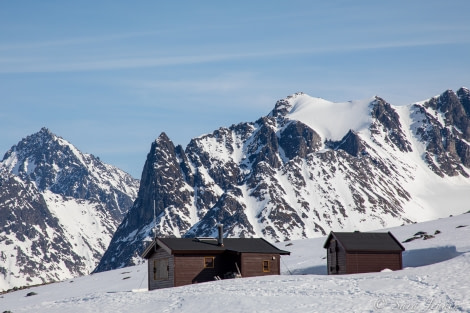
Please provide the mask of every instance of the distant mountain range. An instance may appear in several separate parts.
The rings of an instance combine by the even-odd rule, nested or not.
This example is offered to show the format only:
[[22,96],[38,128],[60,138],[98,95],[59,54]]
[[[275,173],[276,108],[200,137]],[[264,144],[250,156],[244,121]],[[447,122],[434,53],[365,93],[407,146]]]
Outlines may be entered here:
[[450,90],[427,100],[405,106],[394,106],[378,97],[361,101],[334,103],[299,93],[278,101],[270,113],[254,122],[245,122],[216,130],[212,133],[192,139],[185,149],[181,146],[175,146],[164,132],[153,143],[144,166],[137,198],[118,228],[96,271],[102,271],[139,263],[139,255],[153,236],[215,236],[217,222],[224,224],[225,236],[236,237],[260,236],[274,242],[326,235],[331,230],[370,230],[427,220],[469,211],[470,177],[470,91],[463,87],[456,92]]
[[322,236],[333,230],[370,230],[427,220],[469,211],[470,179],[470,91],[463,87],[456,92],[449,90],[433,98],[405,106],[394,106],[378,97],[360,101],[336,103],[299,93],[278,101],[270,113],[254,122],[243,122],[193,139],[186,147],[175,146],[164,132],[153,142],[139,181],[115,167],[105,164],[93,155],[82,153],[70,143],[45,128],[23,139],[6,153],[0,164],[0,291],[14,287],[37,284],[140,263],[140,254],[153,236],[215,236],[217,223],[224,223],[225,237],[263,237],[271,242]]
[[102,162],[96,157],[90,154],[84,154],[67,141],[42,128],[39,132],[25,138],[7,152],[0,164],[0,291],[15,287],[31,285],[60,280],[90,273],[97,265],[108,245],[113,234],[137,196],[139,181],[117,168]]

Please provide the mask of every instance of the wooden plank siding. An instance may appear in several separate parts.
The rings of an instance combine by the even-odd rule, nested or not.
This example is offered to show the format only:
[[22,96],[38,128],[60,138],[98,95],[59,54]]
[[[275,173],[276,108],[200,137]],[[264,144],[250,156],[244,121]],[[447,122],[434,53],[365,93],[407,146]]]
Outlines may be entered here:
[[148,282],[149,290],[161,288],[174,287],[197,283],[212,281],[220,277],[221,279],[238,277],[238,272],[244,277],[248,277],[280,274],[280,257],[291,253],[279,249],[262,238],[227,238],[222,245],[218,240],[211,238],[156,238],[142,253],[142,257],[148,260]]
[[347,274],[347,254],[345,248],[340,244],[338,244],[337,254],[338,264],[338,270],[337,268],[336,274]]
[[[148,259],[148,289],[150,290],[162,288],[174,287],[174,257],[162,248],[158,248],[156,252]],[[168,261],[169,271],[168,280],[156,280],[154,274],[154,260],[164,259],[168,257],[169,263]]]
[[[220,275],[222,264],[222,255],[215,255],[211,254],[203,255],[179,254],[175,256],[175,282],[174,286],[181,286],[196,283],[211,281],[213,281],[215,276]],[[214,268],[204,268],[204,261],[205,257],[214,257]]]
[[[249,277],[271,275],[280,275],[280,254],[272,254],[250,253],[241,253],[241,263],[240,268],[242,277]],[[269,264],[269,271],[263,271],[263,262],[268,260]]]
[[337,240],[331,239],[327,251],[327,268],[328,274],[347,274],[346,261],[346,252],[344,248]]
[[401,253],[347,253],[346,273],[360,273],[375,272],[379,272],[385,269],[396,270],[402,269],[402,257]]
[[395,237],[390,232],[386,233],[336,232],[331,232],[326,241],[323,247],[327,250],[327,271],[329,275],[340,274],[348,274],[374,272],[381,272],[383,269],[398,270],[402,269],[402,253],[405,249]]

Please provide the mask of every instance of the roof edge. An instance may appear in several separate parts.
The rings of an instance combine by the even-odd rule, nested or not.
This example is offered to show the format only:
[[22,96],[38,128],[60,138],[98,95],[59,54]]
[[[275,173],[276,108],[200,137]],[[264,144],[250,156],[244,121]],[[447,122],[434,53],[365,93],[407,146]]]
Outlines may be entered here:
[[145,259],[148,259],[149,257],[149,255],[156,243],[155,239],[154,241],[153,239],[152,241],[144,251],[142,252],[141,257]]
[[278,254],[283,255],[290,255],[290,252],[288,251],[279,249],[279,248],[272,244],[270,242],[263,238],[259,238],[264,241],[275,249],[279,250],[280,253]]
[[[401,251],[405,251],[406,249],[390,231],[386,232],[364,232],[365,234],[369,233],[383,233],[383,234],[387,233],[395,242],[401,250]],[[338,238],[333,231],[330,231],[330,233],[327,237],[323,246],[324,249],[328,249],[328,245],[332,236],[333,237],[341,244],[341,240],[338,239]],[[350,250],[345,247],[343,248],[348,252],[354,251],[355,252],[364,252],[377,251],[375,250]],[[355,233],[353,232],[343,232],[346,233]],[[344,233],[342,232],[337,232],[340,233]],[[385,250],[383,251],[387,251],[389,250]]]
[[388,233],[392,238],[400,247],[402,250],[403,251],[407,250],[405,248],[393,234],[389,231],[388,232]]

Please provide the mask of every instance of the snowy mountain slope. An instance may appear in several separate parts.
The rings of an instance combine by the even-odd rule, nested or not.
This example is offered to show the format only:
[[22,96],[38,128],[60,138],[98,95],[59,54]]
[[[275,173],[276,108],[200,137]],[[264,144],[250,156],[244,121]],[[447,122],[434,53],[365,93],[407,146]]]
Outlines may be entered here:
[[37,133],[27,137],[9,150],[0,164],[1,177],[0,196],[0,249],[2,253],[0,260],[0,290],[60,280],[90,273],[104,253],[114,232],[136,195],[138,181],[116,168],[103,163],[93,156],[82,153],[68,142],[44,128]]
[[278,101],[271,113],[252,123],[240,123],[193,139],[184,150],[180,145],[176,147],[164,133],[153,144],[143,171],[138,199],[125,218],[97,269],[101,271],[138,263],[138,256],[153,235],[153,200],[156,204],[156,235],[161,236],[213,236],[216,223],[224,223],[225,236],[240,237],[263,237],[272,241],[281,241],[322,236],[332,230],[368,230],[405,224],[466,212],[470,191],[468,155],[470,148],[470,141],[467,134],[470,121],[470,92],[462,87],[458,92],[448,91],[439,96],[423,102],[397,108],[378,97],[360,101],[334,103],[299,93]]
[[106,203],[109,211],[116,218],[120,219],[126,212],[136,194],[138,182],[129,175],[113,166],[104,163],[91,154],[84,154],[71,144],[62,138],[55,135],[45,128],[43,128],[37,133],[29,136],[7,151],[1,163],[12,173],[25,180],[34,182],[39,191],[49,190],[54,193],[81,199],[97,200]]
[[[142,265],[90,275],[59,283],[9,293],[0,296],[0,309],[15,312],[143,312],[186,312],[215,311],[223,307],[226,312],[428,312],[470,312],[470,284],[465,274],[470,270],[470,213],[457,216],[389,229],[401,241],[416,237],[415,233],[422,232],[435,236],[426,240],[419,238],[405,243],[404,264],[413,265],[400,271],[362,274],[329,276],[325,275],[326,261],[323,246],[325,237],[278,243],[279,247],[291,251],[291,256],[282,256],[281,263],[282,275],[217,281],[167,289],[147,291],[147,275],[146,266]],[[33,296],[25,296],[33,292]],[[441,231],[435,235],[436,230]]]

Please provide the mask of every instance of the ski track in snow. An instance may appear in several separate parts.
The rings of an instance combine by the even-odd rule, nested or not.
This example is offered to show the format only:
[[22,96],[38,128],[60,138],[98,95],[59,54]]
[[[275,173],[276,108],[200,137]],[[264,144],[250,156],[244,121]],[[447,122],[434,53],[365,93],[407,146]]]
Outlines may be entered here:
[[[9,293],[0,296],[0,311],[9,310],[13,312],[154,312],[197,312],[206,311],[243,312],[470,312],[470,283],[469,278],[470,264],[470,213],[457,216],[389,229],[401,242],[412,237],[420,230],[435,236],[428,240],[418,239],[405,243],[404,264],[414,263],[422,266],[408,267],[401,271],[347,275],[325,276],[326,268],[325,252],[322,247],[326,237],[278,243],[278,248],[290,250],[292,255],[281,258],[282,275],[217,281],[167,289],[147,291],[147,266],[142,265],[86,276],[62,282]],[[25,296],[34,291],[37,295]]]

